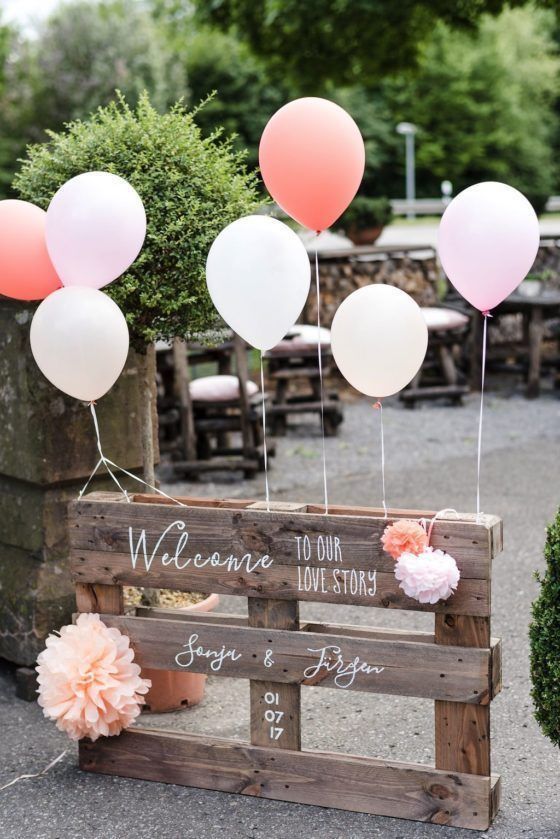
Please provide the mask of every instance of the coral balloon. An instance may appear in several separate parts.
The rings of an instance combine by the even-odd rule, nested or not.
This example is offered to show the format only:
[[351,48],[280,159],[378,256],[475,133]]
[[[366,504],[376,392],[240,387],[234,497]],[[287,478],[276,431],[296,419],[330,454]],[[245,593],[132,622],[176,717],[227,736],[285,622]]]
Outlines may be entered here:
[[336,313],[331,326],[331,343],[334,359],[342,374],[353,387],[369,396],[380,398],[394,394],[407,385],[418,372],[426,354],[428,339],[426,322],[420,308],[410,296],[398,288],[382,284],[376,284],[363,287],[351,293],[342,303]]
[[128,355],[129,337],[126,321],[119,307],[104,293],[95,289],[80,287],[70,287],[57,290],[40,304],[32,320],[30,334],[31,347],[34,358],[41,371],[50,382],[66,394],[83,401],[97,400],[111,388],[121,373]]
[[106,172],[87,172],[70,179],[55,194],[47,210],[46,239],[48,251],[63,284],[85,286],[98,289],[113,281],[129,268],[140,252],[146,234],[146,217],[143,204],[138,194],[128,182],[119,176]]
[[260,141],[259,160],[263,180],[270,194],[286,213],[303,225],[315,231],[321,231],[331,226],[350,204],[359,187],[364,173],[365,159],[364,143],[358,127],[350,115],[341,107],[326,99],[309,97],[295,100],[280,108],[267,123]]
[[41,300],[62,285],[50,258],[45,244],[45,232],[46,214],[44,210],[26,201],[8,199],[0,201],[0,294],[20,300]]
[[438,247],[440,259],[446,274],[459,293],[476,308],[483,312],[490,310],[507,298],[525,277],[533,264],[538,250],[540,237],[538,219],[530,203],[521,192],[505,184],[497,182],[481,182],[460,192],[447,207],[441,219],[438,236]]

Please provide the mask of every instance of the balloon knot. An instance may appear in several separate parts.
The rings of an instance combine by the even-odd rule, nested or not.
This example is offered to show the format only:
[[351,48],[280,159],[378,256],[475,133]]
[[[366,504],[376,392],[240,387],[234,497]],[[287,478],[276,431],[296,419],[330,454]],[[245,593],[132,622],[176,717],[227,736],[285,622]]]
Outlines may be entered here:
[[378,410],[382,408],[382,404],[380,400],[379,400],[372,404],[372,406],[373,408]]
[[492,318],[493,316],[489,310],[483,310],[482,313],[483,317],[488,318],[488,317]]

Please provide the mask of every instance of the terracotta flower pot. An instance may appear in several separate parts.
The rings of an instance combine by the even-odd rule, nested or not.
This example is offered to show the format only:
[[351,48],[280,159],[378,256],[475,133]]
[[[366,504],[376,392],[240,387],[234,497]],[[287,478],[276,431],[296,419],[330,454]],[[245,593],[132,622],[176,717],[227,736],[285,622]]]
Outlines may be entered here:
[[373,226],[366,228],[358,228],[353,225],[346,231],[346,234],[355,245],[367,245],[374,244],[381,234],[384,225],[377,226]]
[[[143,709],[148,712],[158,713],[167,712],[189,708],[199,703],[203,698],[207,676],[203,674],[187,672],[160,670],[145,668],[142,672],[142,676],[151,680],[152,685],[146,696],[146,703]],[[211,594],[203,600],[180,611],[189,612],[206,612],[214,610],[219,605],[219,595]]]

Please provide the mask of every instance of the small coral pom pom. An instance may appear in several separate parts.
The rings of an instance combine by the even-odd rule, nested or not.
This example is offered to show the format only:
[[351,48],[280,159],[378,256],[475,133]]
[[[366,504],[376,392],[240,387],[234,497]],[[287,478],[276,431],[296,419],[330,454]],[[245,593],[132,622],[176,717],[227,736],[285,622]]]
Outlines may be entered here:
[[58,728],[75,741],[86,736],[95,741],[100,736],[111,736],[130,726],[139,714],[143,696],[151,685],[150,681],[140,677],[140,667],[133,662],[134,655],[127,636],[122,635],[118,629],[105,627],[97,614],[84,614],[79,616],[75,625],[64,626],[58,635],[50,634],[46,641],[46,649],[39,655],[37,668],[39,688],[38,701],[46,717],[55,721]]
[[395,578],[400,581],[400,587],[406,595],[422,603],[434,604],[441,600],[446,600],[453,594],[457,587],[460,577],[460,573],[454,558],[440,550],[435,550],[428,546],[421,554],[403,553],[399,558],[395,567]]
[[403,519],[395,522],[386,528],[381,539],[383,548],[393,559],[397,560],[403,553],[420,554],[428,547],[428,538],[425,530],[418,522],[410,520]]

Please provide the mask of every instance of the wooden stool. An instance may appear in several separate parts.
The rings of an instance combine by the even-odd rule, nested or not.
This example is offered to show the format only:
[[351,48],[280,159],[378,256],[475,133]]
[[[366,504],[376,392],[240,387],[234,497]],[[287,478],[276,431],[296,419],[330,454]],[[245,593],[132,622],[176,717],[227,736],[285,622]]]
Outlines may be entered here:
[[[280,343],[267,353],[269,379],[275,386],[273,403],[267,411],[271,418],[270,425],[274,436],[284,436],[287,432],[288,416],[313,413],[321,417],[321,389],[317,347],[317,327],[309,325],[296,325]],[[337,392],[324,392],[324,423],[326,436],[335,436],[344,417]],[[331,375],[333,368],[332,352],[330,348],[330,330],[322,328],[321,333],[321,361],[324,381]]]

